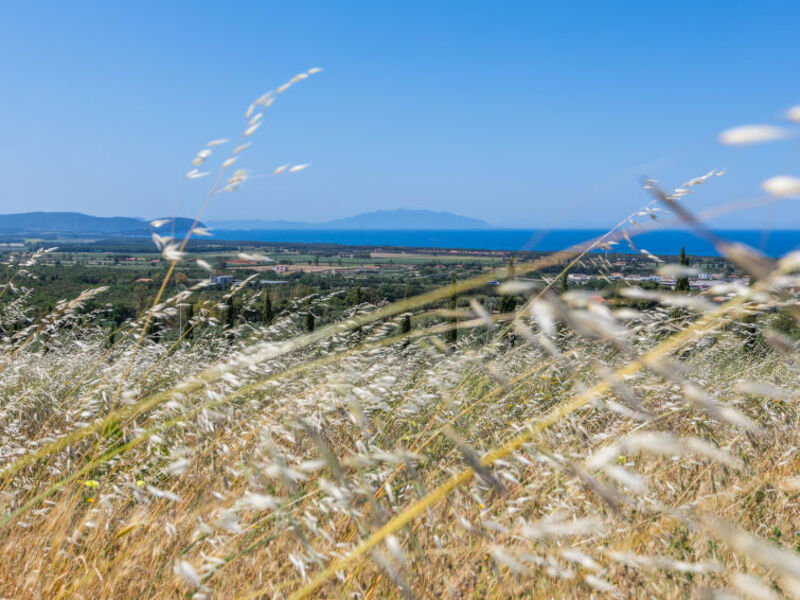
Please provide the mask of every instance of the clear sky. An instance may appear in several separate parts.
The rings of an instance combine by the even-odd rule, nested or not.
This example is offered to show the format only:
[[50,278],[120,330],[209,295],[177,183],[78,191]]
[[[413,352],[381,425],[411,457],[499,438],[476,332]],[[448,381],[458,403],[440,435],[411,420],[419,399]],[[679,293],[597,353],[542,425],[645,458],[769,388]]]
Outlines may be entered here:
[[[210,219],[260,218],[317,221],[383,208],[424,208],[453,211],[504,226],[591,227],[609,225],[647,200],[638,183],[646,175],[673,186],[713,168],[728,167],[728,175],[699,188],[690,202],[695,209],[759,196],[758,182],[774,174],[800,174],[798,140],[762,146],[720,147],[714,137],[726,127],[750,123],[779,123],[784,110],[800,102],[800,5],[796,2],[441,2],[237,2],[233,1],[29,2],[6,3],[0,25],[0,140],[1,211],[74,210],[100,215],[168,216],[174,213],[180,180],[195,152],[208,140],[238,134],[249,101],[304,69],[321,66],[325,71],[289,90],[271,109],[241,165],[258,174],[286,162],[312,164],[294,175],[250,180],[240,192],[215,199],[207,215]],[[716,226],[800,227],[800,205],[788,201],[777,207],[738,213],[715,222]],[[188,181],[181,193],[180,214],[193,215],[209,180]]]

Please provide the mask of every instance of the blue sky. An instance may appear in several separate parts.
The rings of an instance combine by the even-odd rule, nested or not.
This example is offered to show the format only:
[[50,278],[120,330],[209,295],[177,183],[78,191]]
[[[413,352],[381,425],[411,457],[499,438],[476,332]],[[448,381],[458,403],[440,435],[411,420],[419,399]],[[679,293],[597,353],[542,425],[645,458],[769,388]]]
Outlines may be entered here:
[[[176,211],[189,216],[199,208],[208,178],[179,185],[193,155],[209,140],[238,134],[248,102],[310,66],[326,70],[288,91],[271,109],[240,165],[261,174],[285,162],[312,164],[308,170],[290,176],[255,178],[237,193],[214,198],[208,219],[256,218],[319,221],[376,209],[427,208],[475,216],[503,226],[572,228],[610,225],[648,200],[638,181],[648,175],[671,187],[713,168],[726,167],[729,174],[701,187],[689,202],[695,210],[759,196],[759,181],[774,174],[800,174],[798,141],[738,148],[720,147],[714,139],[720,130],[743,123],[779,123],[784,110],[800,102],[797,61],[800,6],[792,2],[314,2],[26,2],[6,5],[0,25],[0,174],[4,182],[0,211],[75,210],[99,215],[166,216]],[[716,227],[800,227],[800,209],[788,202],[715,220]]]

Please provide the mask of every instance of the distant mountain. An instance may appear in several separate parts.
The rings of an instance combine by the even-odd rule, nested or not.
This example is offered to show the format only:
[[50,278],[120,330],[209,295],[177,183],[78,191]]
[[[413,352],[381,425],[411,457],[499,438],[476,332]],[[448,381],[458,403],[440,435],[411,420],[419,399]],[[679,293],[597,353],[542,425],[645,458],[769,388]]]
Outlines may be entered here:
[[319,223],[305,223],[285,221],[243,220],[209,222],[210,226],[217,229],[233,230],[308,229],[352,229],[419,230],[437,229],[442,230],[463,230],[492,228],[490,224],[484,221],[451,213],[426,210],[397,209],[373,211],[345,218]]
[[[163,234],[172,232],[172,218],[166,220],[169,222],[154,230],[147,221],[126,217],[98,217],[75,212],[28,212],[30,213],[0,214],[0,234],[15,234],[19,235],[30,234],[95,235],[149,235],[153,230]],[[193,222],[192,219],[177,217],[175,221],[175,232],[186,232]]]
[[271,230],[294,229],[306,229],[319,227],[319,225],[293,221],[279,220],[272,221],[256,219],[247,219],[243,220],[209,221],[208,226],[216,229],[235,230]]
[[[98,217],[76,212],[28,212],[30,213],[0,214],[0,235],[15,237],[31,236],[52,237],[131,236],[147,236],[153,231],[163,235],[186,233],[193,223],[193,219],[179,217],[174,219],[167,218],[159,228],[153,228],[148,221],[139,218],[125,217]],[[208,225],[216,229],[240,231],[309,229],[346,230],[466,230],[485,229],[493,227],[484,221],[447,212],[399,209],[374,211],[336,220],[319,223],[309,223],[278,220],[238,220],[209,222]]]
[[[195,218],[175,217],[164,217],[157,220],[166,220],[167,223],[156,229],[152,228],[147,222],[148,230],[153,230],[162,234],[173,232],[173,221],[174,223],[174,231],[177,233],[186,233],[195,222]],[[207,227],[203,222],[198,222],[197,227]]]
[[355,216],[327,222],[325,228],[340,229],[482,229],[492,227],[484,221],[447,212],[440,212],[425,210],[396,209],[398,210],[382,210],[364,213]]

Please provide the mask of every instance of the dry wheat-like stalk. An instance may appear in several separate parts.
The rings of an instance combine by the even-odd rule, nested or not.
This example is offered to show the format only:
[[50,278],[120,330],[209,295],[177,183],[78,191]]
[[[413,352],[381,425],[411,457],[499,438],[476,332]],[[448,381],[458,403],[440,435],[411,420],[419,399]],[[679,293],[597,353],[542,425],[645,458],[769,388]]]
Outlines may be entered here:
[[[33,320],[26,271],[43,253],[17,260],[13,277],[0,289],[0,326],[13,321],[27,324],[0,347],[0,549],[4,558],[0,587],[9,597],[307,597],[311,594],[422,597],[490,597],[689,596],[800,597],[798,473],[798,344],[784,318],[797,319],[800,261],[796,253],[771,261],[749,249],[718,239],[688,210],[684,198],[722,173],[714,169],[666,193],[648,181],[654,199],[594,241],[509,268],[494,270],[393,304],[350,306],[331,324],[305,334],[303,316],[330,312],[342,290],[301,296],[269,325],[241,322],[227,327],[217,318],[222,305],[254,306],[260,295],[244,282],[201,310],[173,342],[146,336],[152,323],[168,323],[199,288],[166,297],[163,283],[148,309],[121,328],[112,345],[97,322],[104,309],[86,309],[104,290],[88,290]],[[749,286],[720,286],[700,294],[626,287],[614,302],[578,289],[556,294],[554,279],[532,282],[522,277],[550,266],[570,267],[589,260],[604,275],[614,268],[597,250],[623,244],[662,261],[635,243],[637,234],[671,216],[685,220],[755,281]],[[238,165],[275,98],[316,71],[312,68],[251,103],[234,149],[223,159],[206,201],[236,189],[252,176]],[[722,143],[751,143],[786,137],[784,129],[745,127],[722,133]],[[158,233],[153,239],[170,264],[165,282],[186,257],[187,243]],[[185,177],[196,180],[228,140],[216,139],[197,152]],[[501,313],[484,286],[494,278],[504,281],[495,291],[523,298],[516,309]],[[774,196],[793,196],[792,179],[770,180],[764,186]],[[677,278],[697,274],[684,266],[664,265],[661,272]],[[307,163],[275,168],[274,175],[301,172]],[[420,324],[410,332],[401,328],[407,315]],[[457,293],[463,303],[439,310]]]

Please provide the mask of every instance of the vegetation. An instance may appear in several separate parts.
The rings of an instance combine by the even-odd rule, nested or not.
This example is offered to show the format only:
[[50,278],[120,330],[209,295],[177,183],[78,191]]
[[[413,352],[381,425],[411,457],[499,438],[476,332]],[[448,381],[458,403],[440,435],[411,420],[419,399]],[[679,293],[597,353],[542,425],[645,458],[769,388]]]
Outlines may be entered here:
[[[731,588],[750,598],[795,597],[800,581],[798,518],[798,301],[800,257],[794,253],[774,262],[749,249],[719,244],[731,267],[752,278],[688,293],[613,277],[614,263],[593,251],[636,239],[638,219],[675,200],[648,182],[655,199],[603,236],[580,247],[465,272],[463,264],[389,282],[384,295],[369,276],[347,281],[336,274],[286,277],[287,284],[255,285],[264,272],[249,268],[229,287],[208,288],[207,276],[221,270],[202,258],[191,267],[188,244],[157,237],[163,260],[146,283],[125,266],[73,264],[52,272],[54,251],[9,253],[0,296],[2,418],[0,422],[0,549],[4,558],[0,584],[6,597],[168,598],[361,597],[727,597]],[[596,265],[603,286],[573,285],[567,275],[588,262]],[[663,277],[685,276],[686,269],[640,249]],[[66,300],[45,300],[55,281],[80,288]],[[247,111],[246,138],[254,131],[254,111],[275,96],[267,94]],[[124,300],[132,285],[136,307],[123,315]],[[246,175],[236,172],[221,186],[236,188]],[[80,285],[70,277],[110,278]],[[686,191],[715,172],[679,187]],[[268,264],[263,255],[243,259]]]
[[[675,287],[675,291],[685,293],[690,291],[690,286],[688,274],[684,272],[677,277]],[[681,250],[679,262],[679,266],[688,268],[689,264],[689,261],[683,246]]]

